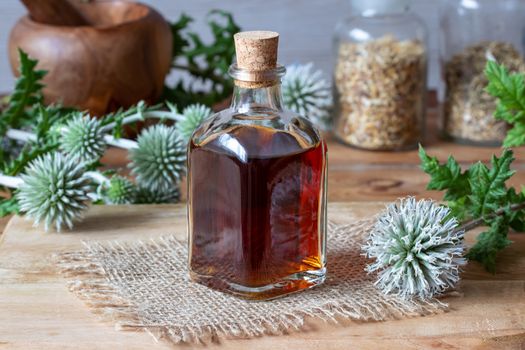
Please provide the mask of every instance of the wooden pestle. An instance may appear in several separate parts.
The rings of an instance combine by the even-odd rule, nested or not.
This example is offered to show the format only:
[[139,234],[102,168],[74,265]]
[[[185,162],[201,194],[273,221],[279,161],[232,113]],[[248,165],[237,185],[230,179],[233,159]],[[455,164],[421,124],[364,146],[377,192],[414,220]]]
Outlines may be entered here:
[[28,10],[31,18],[36,22],[52,25],[61,26],[82,26],[89,25],[89,21],[67,0],[21,0]]

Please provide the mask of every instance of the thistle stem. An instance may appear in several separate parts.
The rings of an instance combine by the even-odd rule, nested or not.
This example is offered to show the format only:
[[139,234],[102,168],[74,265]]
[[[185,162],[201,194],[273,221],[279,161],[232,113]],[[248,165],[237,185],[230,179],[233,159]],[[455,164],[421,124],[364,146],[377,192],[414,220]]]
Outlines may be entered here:
[[132,140],[121,138],[117,139],[110,135],[105,135],[104,138],[107,144],[108,144],[115,147],[124,149],[128,150],[136,148],[138,148],[138,143]]
[[[137,142],[128,139],[120,138],[118,139],[110,135],[104,135],[104,139],[106,143],[112,146],[128,150],[131,149],[138,148]],[[36,141],[37,139],[36,135],[32,133],[21,130],[15,129],[9,129],[6,134],[7,137],[11,139],[23,142]]]
[[[502,208],[487,216],[472,220],[464,222],[457,230],[458,231],[464,230],[466,232],[475,228],[483,225],[487,219],[495,218],[495,217],[503,215],[506,211],[505,208]],[[510,206],[509,209],[512,211],[518,211],[525,208],[525,202],[517,203]]]
[[98,195],[97,195],[94,193],[86,193],[86,195],[90,200],[95,201],[99,199]]
[[15,129],[8,129],[5,136],[11,139],[23,142],[36,141],[37,139],[36,135],[32,133],[21,130]]
[[9,176],[1,174],[0,175],[0,185],[11,188],[19,188],[22,183],[23,185],[23,180],[17,177]]
[[[144,121],[146,119],[167,119],[175,121],[178,119],[173,114],[173,112],[165,111],[150,111],[148,112],[137,113],[126,117],[122,119],[121,125],[124,125],[140,121]],[[113,122],[102,127],[102,132],[110,132],[115,128],[117,124]]]
[[107,177],[100,173],[95,171],[86,171],[84,175],[90,178],[99,184],[102,184],[110,180]]
[[[85,176],[91,179],[99,185],[103,185],[109,182],[111,180],[99,172],[95,171],[88,171],[84,173]],[[96,201],[100,199],[100,197],[98,193],[87,193],[87,195],[92,201]]]

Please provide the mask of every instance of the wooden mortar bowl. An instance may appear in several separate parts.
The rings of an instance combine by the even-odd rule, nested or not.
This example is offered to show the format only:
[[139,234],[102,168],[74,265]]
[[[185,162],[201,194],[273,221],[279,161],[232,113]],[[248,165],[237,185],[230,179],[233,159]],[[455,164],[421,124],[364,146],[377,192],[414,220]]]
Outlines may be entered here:
[[95,115],[101,115],[122,107],[128,107],[142,100],[151,103],[156,102],[162,91],[165,78],[170,69],[172,56],[172,37],[170,26],[158,12],[143,4],[120,1],[81,3],[78,8],[93,25],[89,26],[53,26],[34,22],[29,16],[22,17],[13,28],[9,40],[9,57],[13,73],[18,76],[18,47],[40,62],[36,68],[47,70],[47,74],[43,81],[45,85],[43,92],[46,103],[60,102],[66,106],[71,106],[88,111]]

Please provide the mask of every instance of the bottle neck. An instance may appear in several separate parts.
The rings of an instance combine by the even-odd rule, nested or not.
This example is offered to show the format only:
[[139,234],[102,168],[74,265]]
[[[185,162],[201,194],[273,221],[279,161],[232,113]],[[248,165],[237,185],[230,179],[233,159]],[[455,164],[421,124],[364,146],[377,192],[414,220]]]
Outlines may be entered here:
[[281,84],[278,79],[274,84],[266,87],[254,88],[247,88],[237,84],[234,86],[233,97],[231,105],[231,109],[239,113],[263,113],[266,111],[282,111],[282,104]]

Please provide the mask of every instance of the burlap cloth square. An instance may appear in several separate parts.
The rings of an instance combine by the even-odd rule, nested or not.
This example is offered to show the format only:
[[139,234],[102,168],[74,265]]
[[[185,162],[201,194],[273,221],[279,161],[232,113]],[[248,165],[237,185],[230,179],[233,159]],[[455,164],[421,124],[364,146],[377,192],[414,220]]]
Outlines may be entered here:
[[172,342],[199,342],[204,343],[217,340],[221,337],[253,337],[269,334],[281,334],[302,328],[307,317],[319,318],[336,322],[341,318],[348,318],[357,320],[376,321],[435,313],[446,308],[446,304],[436,300],[404,300],[397,297],[384,295],[374,286],[375,276],[367,274],[364,269],[367,262],[361,251],[361,244],[366,239],[374,220],[368,219],[345,225],[329,225],[327,248],[328,274],[326,282],[319,287],[270,301],[246,301],[193,283],[189,280],[187,270],[187,245],[168,235],[148,242],[85,242],[83,251],[63,253],[57,256],[61,273],[68,277],[70,290],[78,294],[96,312],[113,321],[120,330],[145,330],[158,339],[165,339]]

